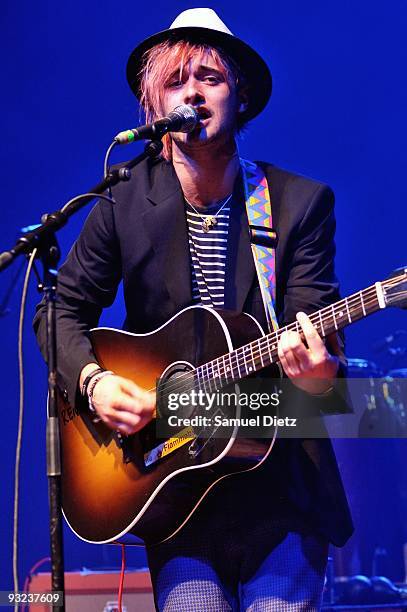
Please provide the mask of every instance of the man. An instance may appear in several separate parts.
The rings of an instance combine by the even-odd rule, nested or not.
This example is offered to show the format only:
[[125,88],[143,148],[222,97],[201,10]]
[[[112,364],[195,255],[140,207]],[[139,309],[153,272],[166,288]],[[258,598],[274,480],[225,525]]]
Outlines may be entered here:
[[[114,189],[115,206],[100,202],[91,212],[83,230],[60,271],[58,315],[58,364],[64,387],[71,403],[79,392],[90,395],[90,407],[107,426],[128,436],[138,431],[151,420],[155,405],[155,395],[123,377],[100,370],[86,332],[96,325],[102,309],[113,302],[119,282],[123,279],[127,314],[126,329],[142,333],[158,327],[185,306],[196,303],[252,313],[266,329],[266,316],[250,247],[241,166],[236,144],[236,133],[265,107],[271,93],[271,78],[266,64],[252,48],[232,35],[213,10],[193,8],[180,14],[170,29],[150,37],[135,49],[128,62],[129,85],[140,99],[149,121],[166,115],[179,104],[190,104],[198,111],[199,123],[192,132],[165,136],[163,159],[143,162],[133,171],[132,180]],[[352,526],[329,440],[279,440],[268,464],[250,474],[242,474],[218,485],[175,538],[147,550],[158,610],[317,610],[320,604],[329,540],[341,546],[351,534]],[[276,314],[281,324],[298,319],[306,341],[296,332],[284,332],[279,343],[279,357],[286,375],[308,396],[323,404],[334,395],[341,351],[336,337],[331,337],[327,348],[304,311],[311,312],[333,302],[339,295],[333,267],[334,243],[333,195],[328,187],[262,163],[271,197],[274,225],[278,233]],[[42,307],[36,317],[40,345],[44,346],[45,328]]]

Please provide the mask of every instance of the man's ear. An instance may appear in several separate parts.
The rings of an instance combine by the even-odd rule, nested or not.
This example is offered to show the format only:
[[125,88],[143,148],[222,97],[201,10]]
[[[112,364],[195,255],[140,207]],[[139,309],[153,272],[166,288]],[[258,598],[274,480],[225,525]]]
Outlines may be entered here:
[[239,93],[239,102],[238,113],[242,113],[246,111],[248,107],[248,100],[247,89],[242,89]]

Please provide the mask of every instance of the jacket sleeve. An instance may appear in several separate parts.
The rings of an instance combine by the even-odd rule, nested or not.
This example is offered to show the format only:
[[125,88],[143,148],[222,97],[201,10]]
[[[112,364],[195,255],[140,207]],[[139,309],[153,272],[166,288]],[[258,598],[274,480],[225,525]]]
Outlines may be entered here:
[[310,313],[339,300],[339,288],[334,269],[335,246],[334,239],[335,230],[334,205],[334,196],[332,190],[325,186],[319,186],[314,193],[304,215],[291,239],[290,265],[286,285],[284,300],[283,320],[289,322],[294,320],[298,311]]
[[[57,361],[59,384],[63,387],[64,395],[72,405],[75,401],[80,373],[83,367],[90,362],[97,361],[92,349],[89,337],[89,330],[98,324],[102,309],[113,304],[121,277],[121,265],[120,250],[114,226],[112,204],[100,201],[91,211],[77,240],[74,244],[58,274],[58,287],[56,307],[57,333]],[[46,347],[46,309],[44,299],[37,307],[33,324],[43,356],[47,360]]]
[[[336,225],[334,213],[334,195],[331,189],[324,185],[319,185],[312,196],[309,204],[293,238],[290,256],[290,266],[287,278],[283,310],[283,318],[284,324],[295,320],[297,313],[301,311],[309,314],[333,303],[340,299],[339,286],[334,270],[335,246],[334,238]],[[342,331],[337,334],[332,334],[326,338],[326,344],[330,353],[337,356],[340,362],[336,385],[333,393],[327,397],[315,398],[323,412],[352,412],[346,381],[347,362],[344,351],[344,335]]]

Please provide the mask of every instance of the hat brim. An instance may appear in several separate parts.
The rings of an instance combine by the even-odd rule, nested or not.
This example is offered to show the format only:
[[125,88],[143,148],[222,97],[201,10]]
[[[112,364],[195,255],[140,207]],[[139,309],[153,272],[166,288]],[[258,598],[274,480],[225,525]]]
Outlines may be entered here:
[[270,98],[272,90],[272,79],[270,71],[266,63],[254,49],[235,36],[220,31],[202,27],[180,27],[163,31],[149,37],[137,46],[130,55],[127,65],[127,79],[131,89],[138,99],[140,96],[140,77],[143,66],[143,57],[146,52],[156,45],[167,40],[171,41],[186,40],[196,43],[203,43],[221,49],[235,61],[245,75],[249,89],[248,96],[248,108],[242,116],[243,120],[247,121],[257,116],[266,106]]

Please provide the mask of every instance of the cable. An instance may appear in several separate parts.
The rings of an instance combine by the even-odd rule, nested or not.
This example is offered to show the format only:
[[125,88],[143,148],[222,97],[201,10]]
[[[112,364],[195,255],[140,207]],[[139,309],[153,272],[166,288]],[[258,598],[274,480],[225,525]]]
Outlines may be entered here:
[[94,193],[92,192],[88,192],[90,193],[86,193],[76,196],[69,201],[64,205],[60,211],[62,213],[64,213],[67,208],[74,202],[83,198],[93,196],[94,198],[103,199],[110,202],[110,203],[114,204],[116,203],[114,199],[103,194]]
[[104,160],[104,177],[105,179],[108,175],[109,169],[109,164],[108,166],[110,156],[113,149],[118,143],[115,139],[107,149]]
[[[118,143],[116,140],[113,140],[106,152],[104,162],[104,178],[106,179],[108,175],[109,171],[109,160],[111,153],[113,149]],[[108,187],[108,192],[111,199],[113,196],[111,186]]]
[[[32,578],[32,574],[42,565],[47,562],[48,562],[52,561],[50,557],[44,557],[38,561],[32,566],[27,575],[25,579],[23,590],[24,594],[28,592],[28,588]],[[26,603],[24,603],[22,607],[21,612],[25,612],[26,607]]]
[[125,550],[125,544],[121,544],[122,552],[122,558],[121,569],[119,586],[118,597],[118,606],[119,612],[122,612],[122,605],[123,587],[124,583],[125,567],[126,563]]
[[[19,591],[18,584],[18,515],[20,464],[24,409],[24,380],[23,357],[23,335],[25,308],[28,288],[28,283],[35,257],[37,253],[36,247],[30,255],[24,279],[20,309],[18,333],[18,354],[19,376],[19,416],[16,448],[15,471],[14,502],[13,531],[13,580],[15,593]],[[18,604],[15,604],[15,610],[18,610]]]
[[[35,248],[30,255],[24,279],[20,308],[18,332],[18,356],[19,378],[19,414],[17,436],[15,459],[14,507],[13,514],[13,552],[12,556],[13,574],[13,583],[15,592],[19,592],[18,563],[18,549],[19,489],[20,473],[21,451],[23,428],[24,406],[24,375],[23,352],[23,336],[25,309],[27,296],[29,279],[37,253],[37,248]],[[91,195],[108,201],[114,204],[114,200],[105,195],[101,194],[88,193],[77,196],[69,201],[61,210],[62,213],[69,205],[77,200]],[[17,603],[14,610],[18,610],[18,605]]]

